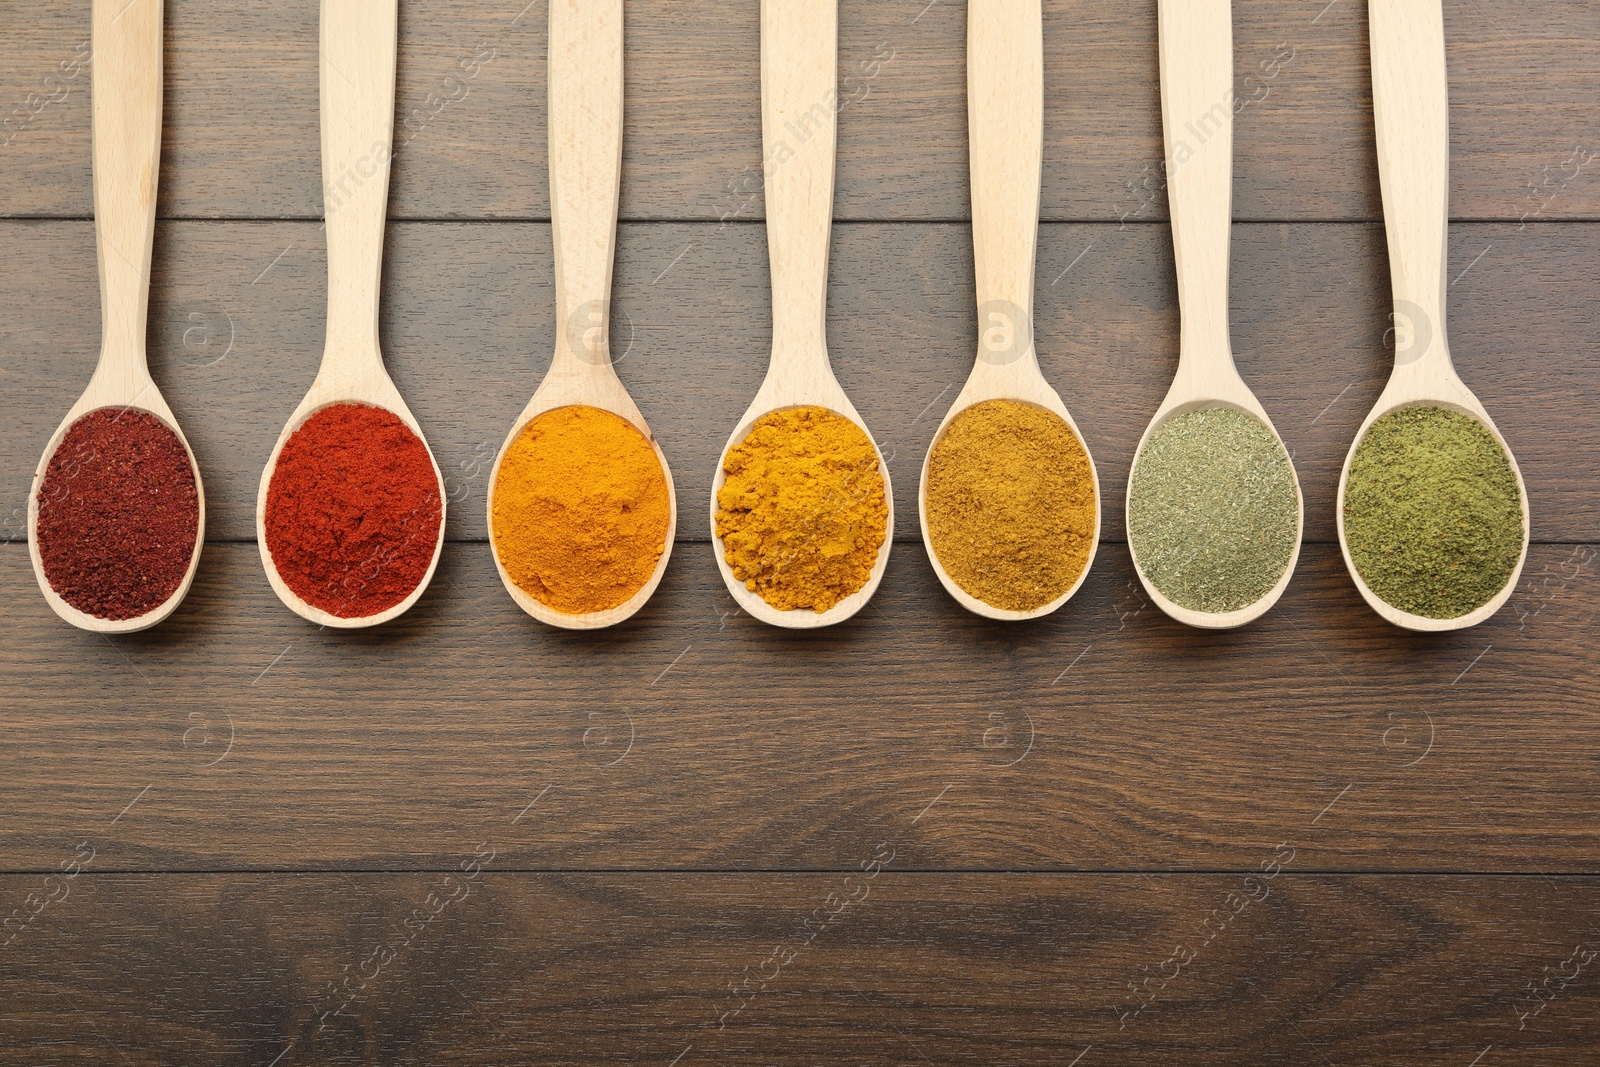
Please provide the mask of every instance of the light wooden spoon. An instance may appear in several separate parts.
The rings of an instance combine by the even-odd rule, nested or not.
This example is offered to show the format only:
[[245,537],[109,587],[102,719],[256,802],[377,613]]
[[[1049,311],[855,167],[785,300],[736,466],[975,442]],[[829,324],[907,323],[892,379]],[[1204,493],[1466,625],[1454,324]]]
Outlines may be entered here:
[[587,405],[613,413],[629,421],[651,444],[666,481],[670,508],[664,549],[649,580],[628,600],[614,608],[581,614],[559,612],[518,587],[501,563],[498,552],[491,552],[506,589],[523,610],[540,621],[570,629],[593,629],[613,625],[635,614],[653,594],[665,571],[676,534],[676,499],[670,467],[642,415],[612,367],[609,345],[610,298],[619,203],[624,92],[623,58],[624,24],[623,0],[552,0],[549,15],[548,125],[552,228],[558,329],[553,358],[547,375],[512,427],[491,472],[488,505],[490,540],[494,542],[494,493],[502,460],[527,423],[547,411],[571,405]]
[[[923,463],[919,491],[919,508],[924,544],[934,570],[950,595],[961,605],[982,616],[1002,620],[1027,620],[1054,612],[1079,589],[1089,573],[1098,545],[1101,521],[1098,475],[1081,433],[1056,391],[1044,379],[1037,360],[1032,327],[1043,132],[1043,46],[1041,0],[970,0],[968,11],[968,55],[969,158],[976,285],[979,319],[979,348],[973,370],[936,432]],[[933,452],[954,418],[972,405],[991,399],[1013,399],[1043,408],[1063,420],[1084,447],[1094,484],[1095,508],[1093,540],[1082,572],[1072,585],[1051,602],[1028,611],[1000,609],[966,592],[943,568],[930,539],[927,512],[928,473]]]
[[[204,543],[205,501],[199,468],[179,425],[147,370],[146,331],[161,142],[163,78],[163,0],[94,0],[92,7],[92,143],[96,241],[102,303],[102,346],[97,366],[86,389],[67,414],[45,448],[33,480],[28,513],[30,556],[45,600],[62,619],[87,631],[122,634],[149,628],[167,618],[183,600],[192,583]],[[37,529],[40,488],[50,460],[71,426],[88,412],[107,407],[132,408],[153,414],[183,442],[193,471],[198,505],[196,540],[188,569],[176,591],[161,605],[136,618],[114,621],[84,613],[62,599],[47,581],[38,546]]]
[[328,254],[328,297],[325,350],[317,377],[283,429],[260,479],[256,516],[258,543],[269,582],[285,605],[306,619],[328,627],[361,628],[387,622],[408,610],[426,590],[437,566],[444,539],[445,497],[442,478],[430,449],[429,456],[439,483],[440,521],[432,561],[416,588],[399,604],[370,616],[348,618],[330,614],[302,600],[280,577],[267,544],[266,526],[268,490],[281,451],[292,434],[317,411],[335,404],[363,404],[392,411],[427,446],[420,427],[384,368],[378,337],[378,308],[394,111],[398,0],[322,0],[320,19],[320,64],[321,150]]
[[[1233,80],[1230,0],[1159,0],[1160,75],[1168,193],[1181,320],[1179,367],[1169,390],[1139,442],[1134,465],[1155,431],[1173,415],[1211,408],[1234,408],[1250,414],[1277,436],[1276,428],[1235,367],[1229,333],[1228,281],[1231,215]],[[1286,589],[1298,558],[1303,530],[1303,498],[1296,478],[1296,526],[1294,547],[1279,581],[1255,603],[1227,612],[1205,612],[1182,607],[1161,594],[1141,568],[1130,537],[1130,552],[1144,588],[1154,603],[1175,620],[1200,628],[1223,629],[1244,625],[1270,610]]]
[[[1395,365],[1385,389],[1360,427],[1341,470],[1336,511],[1341,551],[1359,593],[1378,614],[1395,625],[1416,631],[1439,632],[1471,627],[1491,617],[1514,592],[1526,557],[1530,528],[1527,492],[1513,453],[1480,401],[1455,373],[1446,339],[1446,257],[1448,214],[1449,116],[1443,14],[1440,0],[1368,0],[1375,123],[1392,286],[1396,343]],[[1500,444],[1516,479],[1522,506],[1523,549],[1505,585],[1493,599],[1473,611],[1454,619],[1435,619],[1406,612],[1387,603],[1366,585],[1351,558],[1344,526],[1344,499],[1351,461],[1371,424],[1401,406],[1432,405],[1464,413],[1480,421]]]
[[[773,313],[773,347],[767,376],[719,457],[710,503],[713,549],[727,588],[739,606],[758,620],[786,628],[816,628],[850,619],[871,599],[886,569],[894,529],[893,500],[888,469],[876,444],[831,370],[825,339],[825,311],[836,142],[837,86],[837,0],[761,0],[761,55],[764,180]],[[716,529],[717,496],[725,481],[727,451],[744,440],[758,418],[777,410],[810,405],[825,407],[859,425],[877,451],[887,507],[885,537],[865,586],[825,611],[775,609],[733,575]]]

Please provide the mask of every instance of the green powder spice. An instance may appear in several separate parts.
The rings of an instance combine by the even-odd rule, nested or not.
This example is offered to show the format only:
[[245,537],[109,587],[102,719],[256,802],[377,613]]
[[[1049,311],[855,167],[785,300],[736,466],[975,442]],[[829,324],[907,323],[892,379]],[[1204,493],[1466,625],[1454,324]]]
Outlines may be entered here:
[[1457,618],[1489,602],[1505,585],[1523,551],[1522,501],[1517,481],[1503,448],[1489,430],[1472,416],[1435,406],[1413,406],[1388,413],[1372,423],[1351,460],[1343,502],[1344,533],[1351,561],[1368,587],[1390,605],[1419,616],[1438,619]]
[[1281,579],[1295,549],[1299,509],[1296,480],[1290,460],[1273,432],[1257,418],[1238,409],[1219,407],[1178,414],[1161,423],[1138,455],[1131,476],[1127,516],[1129,543],[1144,577],[1169,600],[1191,610],[1218,613],[1242,609],[1261,599]]

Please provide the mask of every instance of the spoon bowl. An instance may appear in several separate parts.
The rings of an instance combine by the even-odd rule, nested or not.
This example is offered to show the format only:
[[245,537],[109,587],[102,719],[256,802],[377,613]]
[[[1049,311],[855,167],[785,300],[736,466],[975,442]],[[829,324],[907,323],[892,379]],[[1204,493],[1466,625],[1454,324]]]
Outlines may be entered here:
[[[1340,548],[1347,568],[1360,594],[1378,615],[1395,625],[1418,632],[1444,632],[1472,627],[1490,618],[1504,605],[1516,589],[1526,559],[1531,533],[1526,486],[1513,452],[1477,397],[1453,373],[1424,387],[1418,382],[1392,379],[1361,426],[1344,461],[1339,480],[1336,513]],[[1506,457],[1518,489],[1521,506],[1522,546],[1516,563],[1501,590],[1486,603],[1456,618],[1441,619],[1418,615],[1393,606],[1376,594],[1362,577],[1351,556],[1345,530],[1344,501],[1351,463],[1373,422],[1397,410],[1420,406],[1439,407],[1472,417],[1490,432]]]
[[525,592],[510,576],[497,552],[492,552],[498,573],[508,593],[522,610],[540,622],[566,629],[581,630],[605,628],[621,622],[635,614],[650,599],[663,578],[674,545],[677,517],[675,486],[668,461],[634,402],[619,381],[613,389],[600,388],[603,382],[557,381],[548,376],[510,429],[491,471],[488,512],[490,542],[495,543],[494,492],[502,462],[511,446],[530,422],[547,412],[574,405],[594,407],[625,419],[648,441],[665,478],[669,509],[664,548],[649,579],[627,600],[613,608],[577,614],[559,611]]
[[[288,608],[314,624],[345,629],[372,627],[401,615],[421,597],[436,570],[444,542],[446,501],[442,474],[419,426],[385,368],[378,340],[379,291],[394,113],[398,0],[323,0],[320,15],[320,102],[328,271],[327,333],[322,364],[308,392],[288,420],[271,453],[259,483],[255,526],[260,553],[270,586]],[[431,559],[420,581],[403,600],[378,613],[355,617],[337,616],[305,601],[282,579],[267,540],[267,516],[270,485],[285,445],[309,418],[326,408],[343,404],[363,405],[392,413],[414,434],[427,453],[434,474],[440,512]]]
[[[411,608],[427,589],[441,557],[445,530],[445,497],[442,474],[417,422],[379,362],[379,374],[359,383],[343,379],[344,375],[326,373],[343,365],[337,355],[331,362],[325,353],[322,371],[288,420],[269,457],[259,485],[256,512],[256,535],[269,584],[287,608],[316,625],[345,629],[356,629],[378,625],[396,618]],[[425,447],[434,472],[440,504],[439,522],[430,562],[418,584],[403,600],[376,614],[353,617],[338,616],[303,600],[282,578],[268,544],[266,526],[270,485],[281,454],[289,439],[313,416],[327,408],[347,404],[356,404],[387,411],[400,419]]]
[[561,407],[580,405],[604,410],[629,422],[649,443],[666,481],[668,518],[663,550],[649,579],[628,599],[615,607],[584,613],[563,613],[518,587],[495,550],[491,552],[506,591],[525,612],[541,622],[568,629],[600,629],[628,619],[648,601],[664,575],[674,545],[677,518],[675,488],[669,464],[638,407],[615,373],[609,350],[609,312],[620,189],[624,78],[624,13],[622,0],[551,0],[549,15],[548,133],[556,297],[560,326],[550,370],[509,432],[490,472],[488,518],[491,545],[496,544],[494,498],[502,462],[528,422]]
[[[154,626],[166,619],[183,601],[194,579],[204,543],[205,519],[205,497],[200,471],[190,445],[153,382],[132,391],[121,383],[108,383],[98,372],[49,440],[37,466],[29,496],[28,537],[30,555],[37,581],[46,601],[60,618],[83,630],[108,634],[137,632]],[[67,432],[82,416],[108,408],[138,411],[155,417],[182,442],[194,477],[198,511],[195,542],[185,574],[174,592],[159,605],[132,619],[111,620],[83,612],[62,598],[48,582],[37,536],[41,488],[50,463]]]
[[[163,0],[93,0],[92,37],[95,59],[92,70],[93,180],[97,253],[102,301],[102,344],[98,364],[90,382],[48,441],[35,472],[29,496],[28,533],[30,556],[44,599],[62,619],[86,631],[110,634],[141,631],[166,619],[184,599],[192,583],[204,543],[205,499],[200,472],[190,445],[148,371],[145,340],[162,127],[163,55]],[[182,442],[194,477],[198,514],[195,542],[182,582],[165,601],[137,617],[115,621],[85,613],[64,600],[48,582],[37,535],[41,488],[50,463],[68,431],[84,415],[105,408],[131,409],[154,416]]]
[[[1531,534],[1527,489],[1513,452],[1478,398],[1458,377],[1449,352],[1445,316],[1449,138],[1448,93],[1443,12],[1440,0],[1369,0],[1369,22],[1375,126],[1396,328],[1395,363],[1388,383],[1356,435],[1340,472],[1336,512],[1341,553],[1357,589],[1377,614],[1394,625],[1414,631],[1442,632],[1472,627],[1494,615],[1515,591],[1526,557]],[[1501,590],[1487,602],[1457,618],[1439,619],[1409,613],[1386,602],[1366,584],[1352,559],[1345,529],[1345,494],[1352,460],[1371,426],[1387,413],[1413,406],[1435,406],[1467,415],[1482,424],[1497,442],[1516,481],[1521,510],[1522,546],[1517,560]]]
[[[1160,80],[1169,201],[1181,320],[1179,367],[1171,387],[1144,432],[1135,453],[1135,471],[1152,436],[1173,416],[1217,407],[1244,411],[1271,432],[1289,467],[1295,490],[1296,514],[1293,547],[1279,580],[1254,602],[1234,610],[1212,612],[1184,607],[1160,592],[1141,565],[1130,533],[1130,556],[1146,593],[1167,615],[1180,622],[1202,629],[1226,629],[1246,625],[1272,608],[1287,587],[1298,561],[1304,525],[1304,500],[1293,464],[1274,423],[1237,371],[1229,339],[1228,278],[1231,212],[1233,90],[1231,0],[1159,0]],[[1133,479],[1131,472],[1125,505],[1131,514]]]
[[[837,51],[837,0],[761,0],[761,88],[767,234],[772,285],[773,345],[767,376],[721,454],[713,480],[710,509],[713,550],[728,591],[740,608],[759,620],[780,627],[800,629],[832,625],[850,618],[870,600],[886,570],[894,531],[893,497],[887,466],[877,444],[832,372],[825,340],[825,308],[836,147]],[[819,406],[853,422],[867,437],[877,455],[887,511],[884,537],[865,585],[820,613],[809,609],[777,610],[733,574],[717,529],[718,496],[725,482],[728,451],[743,441],[755,423],[769,413],[804,406]]]
[[[1295,479],[1296,521],[1293,546],[1281,576],[1275,584],[1253,603],[1232,611],[1212,612],[1188,608],[1171,600],[1149,579],[1141,565],[1131,536],[1129,540],[1130,557],[1145,591],[1153,603],[1171,618],[1195,628],[1220,630],[1236,628],[1254,621],[1273,607],[1286,589],[1296,568],[1302,545],[1304,521],[1304,501],[1297,475]],[[1232,387],[1227,387],[1225,374],[1207,385],[1185,383],[1181,378],[1176,381],[1143,434],[1135,451],[1135,465],[1151,437],[1172,417],[1197,411],[1224,408],[1241,411],[1253,417],[1272,433],[1280,448],[1284,448],[1281,437],[1260,403],[1235,372]],[[1131,473],[1124,507],[1131,507],[1132,495]]]
[[[716,562],[728,590],[740,608],[758,620],[781,628],[806,629],[830,626],[849,619],[870,601],[886,571],[894,526],[894,504],[888,469],[876,441],[831,373],[824,379],[794,389],[772,388],[771,376],[743,415],[720,455],[711,491],[710,516]],[[726,481],[727,453],[746,438],[757,421],[770,413],[806,406],[822,407],[854,423],[867,437],[878,457],[878,473],[883,482],[887,512],[884,538],[865,585],[821,613],[808,609],[779,610],[771,605],[737,578],[727,561],[721,538],[716,535],[718,497]]]
[[[950,596],[966,609],[980,616],[1001,621],[1023,621],[1043,617],[1055,612],[1075,595],[1085,582],[1092,568],[1099,544],[1102,525],[1101,494],[1097,468],[1077,425],[1059,397],[1040,374],[1034,391],[1014,386],[1003,391],[990,393],[987,389],[972,390],[970,380],[936,431],[922,466],[919,490],[919,511],[925,546],[934,572]],[[1071,585],[1050,602],[1028,610],[1013,610],[996,607],[968,593],[950,576],[935,552],[930,537],[927,510],[928,473],[932,457],[952,421],[972,406],[989,399],[1004,399],[1027,403],[1051,413],[1063,421],[1082,445],[1088,462],[1095,500],[1093,528],[1088,555],[1078,576]]]
[[[972,0],[968,8],[968,101],[973,239],[979,315],[979,346],[973,370],[936,431],[922,465],[918,498],[924,545],[934,571],[949,594],[964,608],[986,618],[1009,621],[1038,618],[1056,611],[1080,589],[1092,567],[1101,531],[1101,496],[1097,470],[1081,432],[1056,391],[1046,381],[1037,362],[1032,324],[1043,139],[1043,45],[1041,0]],[[1011,610],[994,606],[964,590],[947,571],[933,547],[927,510],[928,478],[932,457],[954,419],[974,405],[990,400],[1014,400],[1045,410],[1067,424],[1088,460],[1095,501],[1092,540],[1083,568],[1072,584],[1050,602],[1029,610]]]

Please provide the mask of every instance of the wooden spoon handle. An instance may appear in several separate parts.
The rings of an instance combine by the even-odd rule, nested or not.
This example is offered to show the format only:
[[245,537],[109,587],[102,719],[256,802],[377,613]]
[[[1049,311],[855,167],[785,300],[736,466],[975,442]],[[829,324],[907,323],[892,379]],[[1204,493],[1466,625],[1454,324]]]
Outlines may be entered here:
[[1228,335],[1228,283],[1231,201],[1233,106],[1231,0],[1159,0],[1160,77],[1167,174],[1167,187],[1181,313],[1181,349],[1184,359],[1231,357]]
[[[1438,338],[1428,349],[1443,355],[1445,282],[1448,201],[1449,117],[1443,14],[1441,0],[1369,0],[1370,43],[1377,152],[1397,325],[1409,325],[1413,338]],[[1429,353],[1397,343],[1397,360],[1414,361]],[[1425,321],[1401,323],[1401,316],[1412,319],[1426,315]]]
[[968,122],[973,243],[979,322],[979,355],[983,363],[1010,364],[1033,352],[1032,324],[1043,133],[1043,53],[1041,0],[970,0],[968,11]]
[[92,11],[92,77],[93,181],[96,238],[102,302],[102,372],[126,375],[120,394],[131,398],[149,381],[145,367],[145,340],[161,141],[163,74],[163,1],[157,0],[94,0]]
[[548,128],[550,187],[558,329],[555,369],[581,370],[586,365],[609,365],[608,319],[619,201],[624,93],[623,66],[624,0],[551,0],[549,19]]
[[322,173],[327,242],[328,282],[327,354],[359,360],[378,357],[378,305],[394,114],[398,0],[322,0],[320,20],[320,101]]
[[837,0],[761,0],[761,79],[765,202],[774,318],[774,364],[825,354],[825,305],[835,167],[837,95]]

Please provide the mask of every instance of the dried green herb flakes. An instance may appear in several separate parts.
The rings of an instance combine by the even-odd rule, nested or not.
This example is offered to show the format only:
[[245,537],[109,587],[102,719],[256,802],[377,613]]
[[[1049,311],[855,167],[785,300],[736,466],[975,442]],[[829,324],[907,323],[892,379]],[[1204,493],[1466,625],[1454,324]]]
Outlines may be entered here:
[[1435,406],[1411,406],[1391,412],[1372,423],[1352,458],[1344,495],[1343,522],[1350,557],[1365,584],[1388,604],[1413,614],[1439,620],[1460,617],[1490,601],[1505,585],[1523,551],[1522,503],[1517,480],[1497,439],[1481,422],[1463,413]]
[[1290,460],[1271,429],[1246,411],[1219,406],[1171,416],[1157,428],[1138,455],[1131,476],[1128,509],[1128,536],[1139,566],[1147,580],[1169,600],[1191,610],[1219,613],[1241,609],[1255,603],[1275,586],[1287,568],[1296,545],[1299,510],[1296,480]]

